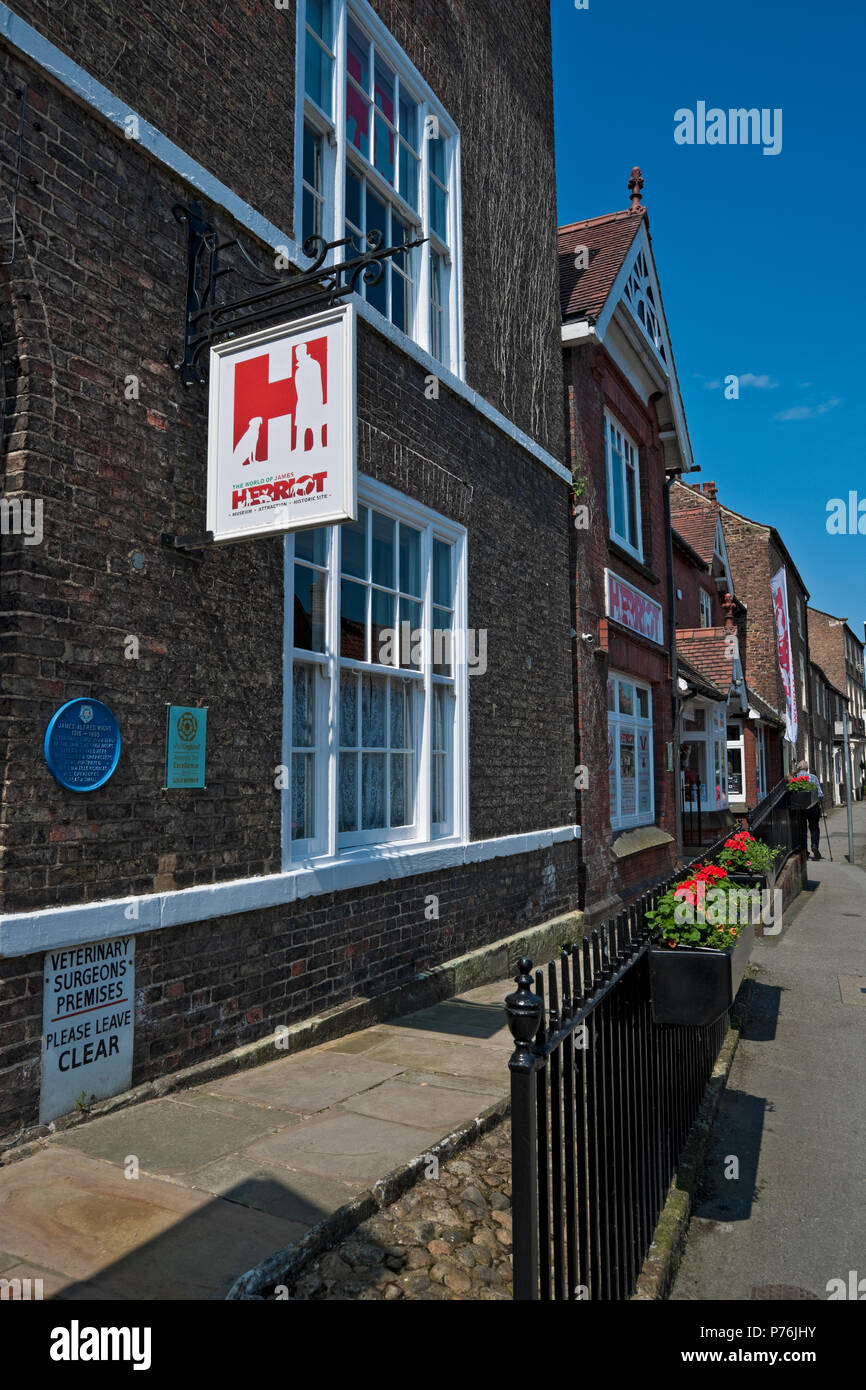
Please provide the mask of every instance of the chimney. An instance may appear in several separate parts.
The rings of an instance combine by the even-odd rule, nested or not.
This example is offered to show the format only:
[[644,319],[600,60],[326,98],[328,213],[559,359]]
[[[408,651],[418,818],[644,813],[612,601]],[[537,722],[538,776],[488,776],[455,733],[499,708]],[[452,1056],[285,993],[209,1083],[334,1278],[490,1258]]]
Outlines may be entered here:
[[642,211],[641,203],[642,201],[642,189],[644,184],[644,180],[640,167],[636,166],[632,169],[630,178],[628,182],[628,189],[631,196],[631,211]]
[[713,501],[717,501],[717,484],[713,481],[708,481],[699,485],[703,494]]

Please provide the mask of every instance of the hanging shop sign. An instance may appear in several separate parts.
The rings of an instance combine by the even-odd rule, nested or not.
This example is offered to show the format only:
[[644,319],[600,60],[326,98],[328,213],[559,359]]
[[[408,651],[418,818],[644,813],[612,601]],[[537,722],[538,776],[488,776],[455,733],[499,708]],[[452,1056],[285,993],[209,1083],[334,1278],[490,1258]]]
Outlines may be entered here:
[[294,322],[211,347],[209,418],[207,525],[216,543],[251,539],[356,519],[355,311],[353,305],[343,305]]
[[606,568],[606,616],[644,637],[663,645],[662,605]]
[[48,952],[44,958],[43,1027],[40,1108],[40,1124],[47,1124],[57,1117],[128,1089],[131,1084],[134,1023],[134,937],[129,936]]
[[797,697],[793,658],[791,649],[787,594],[786,571],[783,565],[771,579],[771,587],[776,627],[779,667],[786,698],[786,740],[796,745],[798,734],[798,720]]
[[48,768],[63,787],[76,792],[91,792],[107,782],[117,767],[121,749],[121,736],[117,719],[111,710],[99,700],[79,698],[68,702],[57,710],[48,725],[44,739],[44,755]]
[[189,707],[167,706],[165,779],[163,788],[205,788],[205,764],[207,717],[207,707]]

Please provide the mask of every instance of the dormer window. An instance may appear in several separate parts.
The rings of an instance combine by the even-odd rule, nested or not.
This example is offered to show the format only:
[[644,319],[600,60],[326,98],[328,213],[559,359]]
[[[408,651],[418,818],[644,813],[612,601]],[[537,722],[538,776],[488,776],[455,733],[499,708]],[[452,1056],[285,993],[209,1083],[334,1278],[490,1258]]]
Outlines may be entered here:
[[642,326],[647,337],[654,347],[663,361],[667,361],[660,324],[659,315],[644,253],[639,251],[625,288],[625,297]]

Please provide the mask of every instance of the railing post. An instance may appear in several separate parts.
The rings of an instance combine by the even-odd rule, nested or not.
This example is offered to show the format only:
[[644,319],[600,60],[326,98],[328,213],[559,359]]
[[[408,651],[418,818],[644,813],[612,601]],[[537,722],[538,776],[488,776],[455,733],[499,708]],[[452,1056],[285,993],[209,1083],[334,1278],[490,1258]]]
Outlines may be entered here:
[[[514,1300],[538,1300],[538,1267],[539,1245],[538,1220],[538,1166],[534,1078],[538,1060],[533,1045],[543,1013],[542,1001],[532,990],[532,961],[528,958],[521,958],[515,979],[518,987],[505,1001],[507,1021],[516,1046],[508,1064],[511,1075],[512,1180]],[[547,1165],[547,1154],[541,1160]]]

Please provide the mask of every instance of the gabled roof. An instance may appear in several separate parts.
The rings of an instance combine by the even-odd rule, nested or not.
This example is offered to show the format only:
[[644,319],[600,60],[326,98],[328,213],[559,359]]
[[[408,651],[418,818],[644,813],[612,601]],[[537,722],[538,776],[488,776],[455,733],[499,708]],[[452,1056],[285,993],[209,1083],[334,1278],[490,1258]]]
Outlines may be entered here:
[[676,629],[676,643],[678,660],[682,656],[688,663],[727,695],[735,681],[733,656],[726,655],[726,639],[728,635],[724,628],[702,628],[698,629]]
[[684,510],[671,511],[671,524],[674,529],[698,555],[707,568],[712,568],[719,512],[717,504],[714,509],[709,503],[705,506],[701,506]]
[[[559,228],[558,239],[561,313],[563,320],[581,318],[594,321],[599,317],[628,253],[641,222],[648,215],[642,207],[575,222]],[[578,246],[587,248],[589,264],[585,269],[577,269],[575,251]]]
[[786,723],[785,716],[775,709],[747,684],[746,689],[749,706],[757,711],[765,722],[773,723],[783,728]]
[[672,526],[671,534],[673,545],[698,569],[704,572],[709,571],[711,567],[709,563],[705,562],[702,558],[679,531]]
[[720,702],[726,702],[729,693],[722,689],[689,662],[678,650],[677,655],[677,667],[678,675],[688,681],[699,694]]

